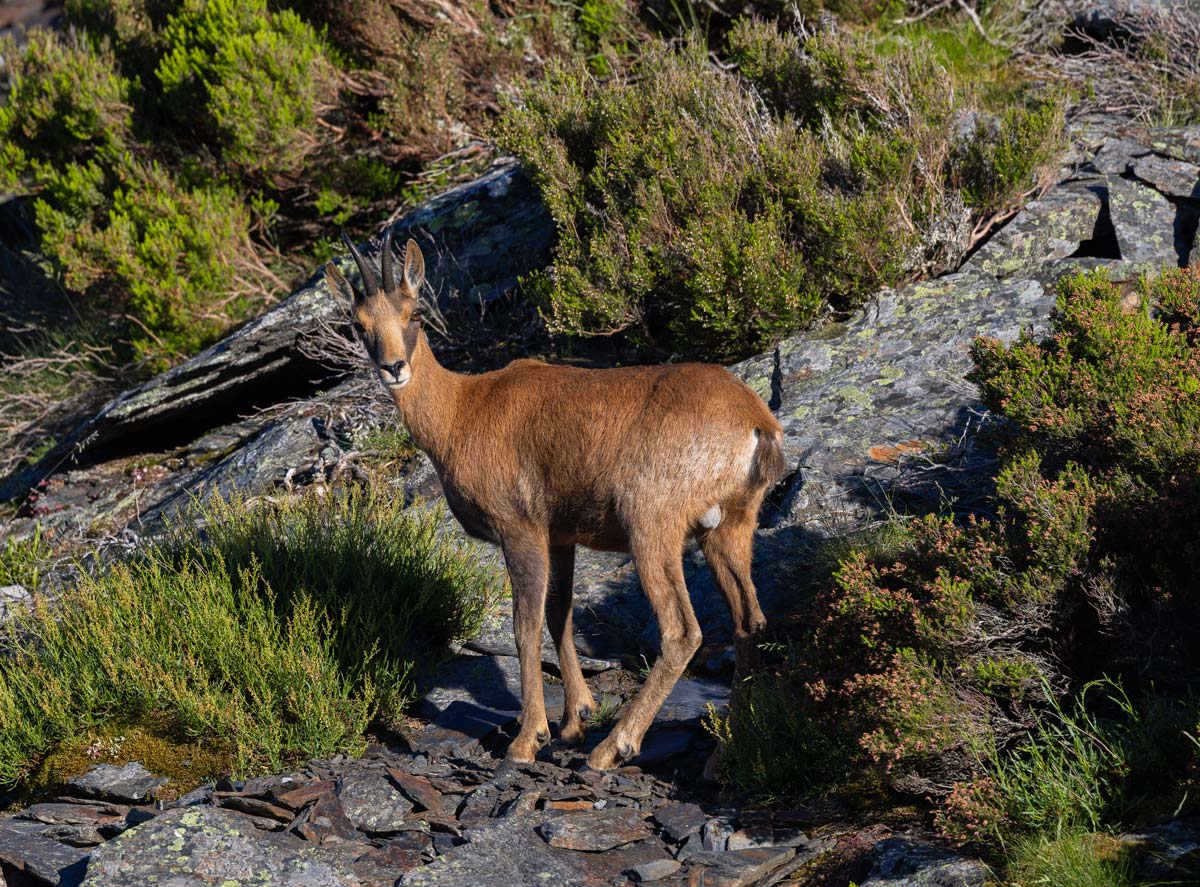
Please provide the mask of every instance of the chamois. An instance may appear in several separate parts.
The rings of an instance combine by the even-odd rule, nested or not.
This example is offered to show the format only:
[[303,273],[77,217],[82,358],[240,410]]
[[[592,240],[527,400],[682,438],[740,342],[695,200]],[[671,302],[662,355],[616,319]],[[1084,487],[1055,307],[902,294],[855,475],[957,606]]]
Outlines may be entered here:
[[696,539],[732,612],[739,666],[766,624],[751,579],[752,539],[764,493],[786,473],[781,425],[758,395],[720,366],[699,364],[584,370],[520,358],[500,370],[474,375],[456,374],[439,365],[422,330],[419,293],[424,277],[424,259],[416,243],[409,239],[400,280],[394,278],[391,229],[383,242],[381,282],[353,243],[343,235],[362,276],[361,293],[329,262],[325,276],[352,305],[352,325],[416,445],[433,461],[451,511],[470,535],[501,546],[510,579],[522,693],[521,729],[507,751],[510,759],[529,762],[551,737],[544,704],[540,652],[544,617],[555,644],[566,695],[559,737],[566,744],[580,744],[595,701],[582,676],[572,636],[572,586],[576,545],[630,553],[660,628],[661,655],[618,723],[587,759],[591,768],[607,769],[637,755],[646,730],[702,640],[684,581],[681,558],[688,538]]

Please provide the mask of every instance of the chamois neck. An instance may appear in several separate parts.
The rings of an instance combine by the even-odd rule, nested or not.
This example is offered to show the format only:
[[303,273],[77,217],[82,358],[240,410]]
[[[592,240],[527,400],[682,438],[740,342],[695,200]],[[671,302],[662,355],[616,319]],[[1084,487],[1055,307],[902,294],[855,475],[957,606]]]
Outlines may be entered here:
[[444,462],[449,449],[456,416],[460,391],[467,377],[442,367],[431,350],[423,330],[419,335],[416,347],[410,358],[412,377],[409,383],[392,394],[401,417],[415,444],[437,462]]

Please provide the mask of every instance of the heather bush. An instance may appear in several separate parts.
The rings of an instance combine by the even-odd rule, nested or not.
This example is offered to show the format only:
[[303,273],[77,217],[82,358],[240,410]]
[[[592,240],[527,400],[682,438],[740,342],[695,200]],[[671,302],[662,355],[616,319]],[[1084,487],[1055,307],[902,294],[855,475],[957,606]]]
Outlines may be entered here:
[[[851,768],[875,773],[891,788],[935,797],[949,794],[946,817],[955,836],[983,840],[963,824],[988,822],[997,831],[984,843],[1061,829],[1092,831],[1133,806],[1129,785],[1179,800],[1195,707],[1164,703],[1185,694],[1198,669],[1194,581],[1200,552],[1196,368],[1200,274],[1183,269],[1164,273],[1127,294],[1100,272],[1063,281],[1048,336],[1025,335],[1012,344],[978,340],[972,376],[989,407],[1006,418],[993,517],[910,517],[891,545],[850,550],[800,622],[809,626],[775,670],[754,680],[790,688],[791,718],[774,720],[775,731],[803,722],[805,729],[769,740],[788,749],[841,745]],[[762,719],[741,702],[724,726],[727,771],[748,794],[788,795],[782,785],[744,763],[764,742]],[[1120,679],[1129,692],[1114,719],[1064,701],[1073,688],[1101,678]],[[792,795],[811,789],[811,781],[798,780]],[[1086,818],[1059,816],[1068,807]]]
[[528,163],[560,230],[553,266],[532,287],[552,333],[597,336],[623,330],[665,352],[727,360],[758,350],[810,322],[826,303],[847,309],[878,287],[952,266],[969,244],[972,223],[989,217],[1030,187],[1061,145],[1062,111],[1056,98],[1034,99],[957,139],[958,122],[976,106],[969,87],[941,88],[947,75],[929,46],[835,30],[782,34],[771,24],[742,20],[729,32],[729,51],[741,75],[734,76],[711,65],[699,45],[647,53],[629,75],[599,81],[584,65],[552,65],[540,82],[527,82],[495,128],[497,141]]

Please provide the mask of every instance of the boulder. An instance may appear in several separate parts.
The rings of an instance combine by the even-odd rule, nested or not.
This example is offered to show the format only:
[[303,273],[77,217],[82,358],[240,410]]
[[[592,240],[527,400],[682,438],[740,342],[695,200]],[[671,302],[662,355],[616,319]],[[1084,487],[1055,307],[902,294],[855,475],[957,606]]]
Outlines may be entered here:
[[1139,183],[1111,175],[1108,179],[1108,194],[1109,210],[1123,261],[1149,263],[1164,267],[1178,267],[1180,254],[1186,255],[1188,247],[1177,247],[1176,211],[1169,201],[1155,190]]
[[362,882],[345,863],[345,854],[336,855],[286,834],[257,830],[251,818],[223,808],[190,807],[167,811],[159,817],[130,830],[93,851],[84,882],[85,887],[127,887],[134,884],[159,884],[165,887],[210,887],[214,885],[270,884],[274,887],[359,887]]
[[67,784],[67,791],[75,796],[129,804],[142,804],[151,798],[155,789],[167,780],[155,778],[140,762],[130,762],[123,765],[103,764],[97,765],[84,774],[70,779]]
[[995,874],[981,861],[908,837],[894,837],[878,842],[870,853],[870,869],[859,887],[985,887],[996,882]]

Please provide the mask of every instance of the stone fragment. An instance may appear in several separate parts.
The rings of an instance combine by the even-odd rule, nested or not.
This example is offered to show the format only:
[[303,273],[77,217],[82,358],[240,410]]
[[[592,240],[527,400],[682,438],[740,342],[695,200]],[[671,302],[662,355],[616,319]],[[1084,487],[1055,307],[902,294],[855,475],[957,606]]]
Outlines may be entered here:
[[795,856],[796,851],[789,848],[755,849],[726,852],[701,852],[690,857],[688,863],[692,870],[700,865],[704,868],[702,884],[706,887],[748,887],[759,882],[788,862]]
[[293,810],[298,810],[322,795],[334,791],[336,784],[333,780],[315,780],[281,793],[272,792],[271,799],[278,805]]
[[396,783],[404,794],[415,804],[417,809],[428,811],[436,815],[444,814],[443,803],[443,795],[426,778],[401,771],[390,767],[387,772]]
[[448,848],[443,855],[426,865],[401,875],[396,887],[481,887],[493,885],[500,887],[522,887],[526,885],[568,885],[572,887],[608,887],[628,880],[623,874],[642,863],[665,857],[662,848],[653,842],[635,843],[603,852],[579,852],[555,847],[547,843],[536,830],[546,816],[540,813],[527,817],[506,817],[467,831],[468,843]]
[[1116,137],[1107,139],[1090,163],[1099,173],[1107,175],[1122,175],[1128,172],[1135,159],[1151,153],[1151,149],[1135,141]]
[[650,834],[649,826],[638,812],[631,809],[607,809],[570,813],[548,820],[538,829],[541,836],[552,846],[570,850],[594,852],[605,851],[647,838]]
[[581,799],[579,800],[555,800],[547,801],[544,805],[544,809],[567,812],[589,810],[594,809],[594,801]]
[[157,779],[139,762],[130,762],[123,765],[101,764],[94,767],[85,774],[73,778],[67,782],[67,790],[82,797],[132,804],[141,803],[151,797],[154,789],[163,784],[167,780]]
[[654,820],[661,826],[666,837],[677,843],[700,831],[709,818],[700,807],[693,803],[676,803],[659,808],[653,815]]
[[1126,261],[1150,263],[1163,266],[1174,267],[1178,265],[1179,254],[1175,244],[1175,209],[1165,197],[1147,186],[1118,177],[1108,177],[1109,209],[1122,257]]
[[106,840],[97,827],[90,825],[53,825],[45,828],[40,832],[41,836],[55,840],[73,847],[83,848],[97,846]]
[[995,877],[989,867],[982,862],[908,837],[894,837],[878,842],[870,852],[870,869],[859,887],[983,887],[995,883]]
[[360,830],[369,834],[392,834],[403,830],[408,826],[407,815],[413,811],[413,805],[393,784],[387,777],[380,773],[365,772],[346,774],[338,783],[337,796],[346,817]]
[[1018,214],[990,237],[962,267],[962,271],[981,271],[1002,278],[1036,266],[1047,260],[1069,256],[1076,251],[1081,243],[1093,237],[1102,206],[1102,180],[1086,180],[1057,185],[1040,198],[1027,204]]
[[88,865],[89,853],[45,837],[0,826],[0,863],[26,875],[35,884],[56,887],[79,887]]
[[400,873],[421,866],[426,860],[426,854],[432,852],[433,840],[427,833],[410,831],[388,840],[378,847],[370,848],[353,862],[351,868],[365,885],[379,885],[383,887],[392,887]]
[[245,813],[250,815],[272,819],[282,823],[290,823],[294,817],[294,812],[288,809],[274,805],[261,799],[247,796],[235,795],[222,798],[218,801],[219,806]]
[[341,857],[285,834],[257,831],[246,816],[221,808],[193,807],[173,809],[93,850],[84,887],[126,887],[130,885],[159,884],[171,887],[211,887],[215,885],[268,884],[274,887],[361,887],[362,883]]
[[732,848],[728,846],[730,838],[734,831],[733,826],[728,817],[715,817],[706,822],[701,832],[702,845],[705,851],[722,852]]
[[47,824],[78,825],[98,825],[120,821],[128,813],[128,808],[122,805],[103,804],[105,805],[52,802],[35,804],[17,813],[18,818],[33,820]]
[[294,827],[297,833],[307,840],[323,844],[327,839],[344,840],[356,838],[356,828],[346,815],[339,800],[334,793],[328,792],[319,796],[314,803],[303,811],[297,819]]
[[683,865],[676,860],[667,858],[648,861],[629,870],[630,876],[635,880],[642,882],[650,882],[665,879],[676,873]]
[[1133,172],[1139,178],[1153,185],[1162,193],[1173,197],[1190,198],[1200,196],[1200,166],[1184,161],[1168,159],[1153,155],[1137,159],[1133,164]]
[[1186,126],[1184,127],[1153,127],[1147,131],[1147,143],[1157,152],[1173,158],[1200,164],[1200,126]]
[[17,584],[0,586],[0,623],[4,622],[17,613],[28,608],[32,603],[32,594],[24,586]]

